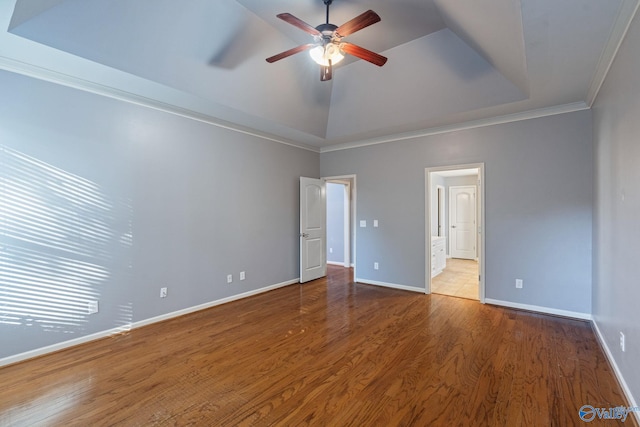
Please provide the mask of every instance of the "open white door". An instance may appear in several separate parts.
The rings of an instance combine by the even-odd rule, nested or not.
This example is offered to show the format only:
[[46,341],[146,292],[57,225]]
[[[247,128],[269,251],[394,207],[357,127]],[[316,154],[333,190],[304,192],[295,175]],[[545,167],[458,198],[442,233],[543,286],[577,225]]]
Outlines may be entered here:
[[326,192],[324,180],[301,177],[300,182],[300,283],[326,276]]
[[450,256],[453,258],[472,259],[476,258],[476,186],[452,186],[450,189],[449,220],[450,218],[449,228]]

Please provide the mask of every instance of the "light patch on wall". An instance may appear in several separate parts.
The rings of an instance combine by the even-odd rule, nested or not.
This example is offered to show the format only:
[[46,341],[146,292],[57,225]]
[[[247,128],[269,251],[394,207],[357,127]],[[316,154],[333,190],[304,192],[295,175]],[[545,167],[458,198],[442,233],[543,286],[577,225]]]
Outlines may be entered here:
[[[45,331],[73,333],[83,330],[88,320],[88,302],[100,300],[102,288],[110,277],[114,251],[118,247],[132,247],[131,214],[125,233],[114,234],[114,202],[104,195],[96,184],[8,147],[0,146],[0,324],[22,327],[38,327]],[[131,321],[131,307],[119,313],[130,318],[117,320],[123,324]],[[131,206],[124,206],[131,213]]]

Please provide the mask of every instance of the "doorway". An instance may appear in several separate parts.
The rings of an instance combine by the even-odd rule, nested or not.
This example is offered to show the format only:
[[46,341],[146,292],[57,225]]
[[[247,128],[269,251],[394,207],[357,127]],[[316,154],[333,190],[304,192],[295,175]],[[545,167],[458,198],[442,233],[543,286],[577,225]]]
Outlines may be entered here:
[[324,178],[326,183],[327,203],[327,237],[326,256],[327,264],[348,268],[355,268],[356,237],[355,233],[356,195],[356,175],[345,175]]
[[429,168],[425,168],[425,217],[426,293],[436,293],[474,299],[484,303],[485,290],[484,285],[484,163]]

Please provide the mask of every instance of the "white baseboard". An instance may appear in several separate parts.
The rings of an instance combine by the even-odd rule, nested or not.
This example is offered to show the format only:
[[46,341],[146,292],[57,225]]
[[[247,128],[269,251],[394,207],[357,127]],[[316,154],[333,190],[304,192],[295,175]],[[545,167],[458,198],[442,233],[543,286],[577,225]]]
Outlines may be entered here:
[[592,320],[591,314],[587,313],[577,312],[532,305],[527,304],[515,303],[514,302],[485,298],[485,303],[488,304],[501,306],[505,307],[525,310],[560,316],[585,320]]
[[413,292],[426,293],[425,288],[422,288],[397,284],[383,282],[370,280],[369,279],[355,278],[354,281],[360,283],[367,284],[384,287],[397,289],[411,291]]
[[0,367],[16,363],[33,358],[89,342],[117,334],[122,332],[122,327],[121,327],[103,331],[69,340],[32,350],[0,359]]
[[[610,364],[613,368],[616,377],[629,403],[629,407],[637,407],[639,406],[635,400],[616,362],[610,349],[607,344],[605,339],[599,328],[594,318],[591,323],[600,344]],[[640,423],[640,412],[637,411],[632,413],[635,417],[639,425]]]
[[334,265],[338,266],[345,267],[345,266],[344,262],[337,262],[331,261],[327,261],[326,264],[330,265]]
[[[515,303],[505,301],[490,299],[485,299],[485,303],[496,305],[527,310],[573,318],[585,320],[589,320],[593,327],[596,336],[609,362],[613,368],[616,378],[621,387],[626,398],[629,403],[629,407],[633,407],[637,408],[639,406],[633,396],[604,338],[595,320],[591,314],[576,312],[555,309],[544,307]],[[640,412],[631,412],[640,425]],[[623,403],[621,401],[618,406]]]
[[299,283],[299,278],[291,280],[217,300],[165,314],[126,325],[58,343],[44,347],[0,359],[0,367],[20,362],[29,359],[89,342],[119,334],[130,330],[184,315],[255,295],[283,287],[293,284]]
[[137,328],[177,317],[194,312],[210,308],[219,305],[245,298],[255,295],[273,290],[293,284],[299,283],[299,278],[290,280],[273,285],[239,294],[191,307],[165,314],[133,323],[132,327]]

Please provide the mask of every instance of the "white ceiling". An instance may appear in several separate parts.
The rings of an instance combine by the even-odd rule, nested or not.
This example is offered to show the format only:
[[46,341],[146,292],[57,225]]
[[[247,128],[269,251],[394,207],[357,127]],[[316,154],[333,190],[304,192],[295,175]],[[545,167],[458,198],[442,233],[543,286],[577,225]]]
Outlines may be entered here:
[[143,104],[285,142],[321,150],[387,140],[408,135],[468,126],[473,123],[588,108],[629,22],[635,12],[639,0],[339,0],[331,6],[331,22],[338,26],[368,9],[376,11],[383,20],[350,36],[346,40],[389,57],[388,63],[380,68],[354,57],[335,67],[333,81],[320,83],[318,66],[304,52],[269,65],[264,58],[312,40],[308,34],[276,18],[277,13],[288,12],[315,26],[325,21],[323,0],[135,0],[8,0],[0,2],[0,23],[7,31],[0,33],[0,68]]

